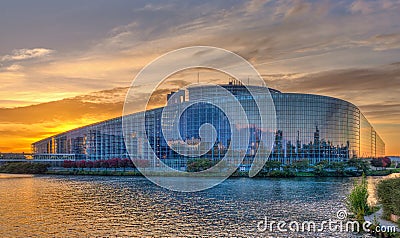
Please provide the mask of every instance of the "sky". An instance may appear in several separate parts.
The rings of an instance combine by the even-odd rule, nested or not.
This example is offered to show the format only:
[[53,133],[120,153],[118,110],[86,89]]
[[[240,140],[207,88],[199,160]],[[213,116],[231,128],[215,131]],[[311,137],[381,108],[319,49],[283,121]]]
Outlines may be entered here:
[[[238,54],[251,62],[264,78],[268,86],[286,92],[297,92],[327,95],[347,100],[358,106],[386,143],[386,154],[391,155],[400,155],[400,103],[398,97],[400,90],[400,0],[368,1],[364,0],[348,1],[263,0],[241,1],[181,1],[79,0],[61,1],[43,0],[29,1],[17,0],[7,1],[0,2],[0,152],[30,152],[30,144],[39,139],[70,129],[121,115],[126,92],[137,73],[148,63],[163,54],[182,47],[205,45],[223,48]],[[185,80],[183,76],[169,82],[156,92],[161,95],[180,87]]]

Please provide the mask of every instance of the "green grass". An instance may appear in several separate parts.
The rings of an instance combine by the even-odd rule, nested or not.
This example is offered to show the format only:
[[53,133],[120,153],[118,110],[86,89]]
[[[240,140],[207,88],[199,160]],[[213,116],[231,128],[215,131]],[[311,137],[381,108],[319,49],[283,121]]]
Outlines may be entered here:
[[393,170],[372,170],[368,172],[367,175],[370,176],[384,176],[389,175],[391,174]]
[[400,173],[400,168],[395,168],[397,169],[392,169],[391,172],[394,173]]
[[355,216],[358,222],[364,222],[364,216],[368,214],[370,211],[370,209],[367,202],[368,196],[367,181],[365,176],[363,176],[362,180],[359,182],[355,183],[353,188],[349,195],[347,197],[347,207]]

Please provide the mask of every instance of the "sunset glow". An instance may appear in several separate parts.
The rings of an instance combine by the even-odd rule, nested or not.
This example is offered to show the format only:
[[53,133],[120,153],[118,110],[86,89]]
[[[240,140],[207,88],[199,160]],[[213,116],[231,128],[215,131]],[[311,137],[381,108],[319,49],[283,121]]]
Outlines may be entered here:
[[[270,1],[241,1],[233,3],[213,3],[190,1],[183,4],[173,2],[119,1],[60,3],[45,0],[25,3],[27,7],[19,10],[19,2],[0,3],[0,29],[2,29],[0,51],[0,152],[30,152],[31,143],[54,134],[121,115],[126,92],[137,73],[147,64],[164,53],[182,47],[197,45],[209,45],[233,51],[251,62],[262,75],[268,86],[287,92],[297,92],[327,95],[350,101],[359,107],[385,141],[387,155],[400,155],[400,105],[398,97],[400,93],[400,54],[399,1]],[[192,71],[186,74],[176,75],[174,80],[189,81],[195,77]],[[169,83],[160,92],[163,98],[168,91],[176,89],[182,85]],[[226,80],[225,78],[203,75],[213,81]]]

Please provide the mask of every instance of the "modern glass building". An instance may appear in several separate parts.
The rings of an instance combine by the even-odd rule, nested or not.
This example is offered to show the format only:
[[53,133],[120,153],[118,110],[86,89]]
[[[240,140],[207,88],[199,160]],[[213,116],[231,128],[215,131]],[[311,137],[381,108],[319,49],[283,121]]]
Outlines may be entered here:
[[[187,161],[194,156],[184,156],[176,152],[181,144],[192,145],[191,154],[217,161],[223,158],[230,146],[235,147],[231,139],[232,131],[241,129],[232,128],[224,112],[219,108],[209,103],[199,102],[186,106],[201,95],[212,98],[220,97],[215,86],[194,86],[168,95],[168,105],[173,108],[185,108],[181,113],[178,125],[181,141],[169,138],[165,140],[161,124],[163,120],[168,122],[163,113],[164,107],[131,114],[124,117],[124,122],[129,128],[131,134],[123,138],[122,117],[112,119],[72,130],[46,138],[32,144],[32,149],[36,158],[69,155],[77,159],[94,160],[116,158],[147,159],[152,160],[156,156],[169,166],[184,171]],[[273,133],[274,139],[269,157],[270,160],[278,160],[286,164],[303,159],[308,159],[312,164],[323,160],[332,161],[345,161],[351,158],[364,158],[381,157],[385,155],[385,145],[383,141],[359,109],[351,103],[340,99],[325,96],[295,93],[283,93],[277,90],[269,89],[270,94],[275,105],[276,121],[276,129]],[[242,142],[248,145],[246,150],[237,152],[244,154],[242,170],[248,170],[256,152],[261,148],[260,141],[261,132],[257,126],[257,109],[251,96],[245,86],[238,84],[231,83],[221,86],[232,94],[242,105],[252,126],[246,129],[251,131],[249,141]],[[216,134],[211,146],[204,148],[198,146],[202,140],[198,129],[206,123],[211,124],[215,128]],[[140,133],[139,127],[145,125],[145,135]],[[257,86],[247,86],[257,91]],[[130,157],[125,149],[129,147]]]

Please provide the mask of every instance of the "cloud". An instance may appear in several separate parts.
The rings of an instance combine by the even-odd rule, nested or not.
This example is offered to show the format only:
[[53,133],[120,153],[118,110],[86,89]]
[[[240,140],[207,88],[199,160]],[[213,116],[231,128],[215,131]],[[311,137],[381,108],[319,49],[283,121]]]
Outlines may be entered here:
[[172,7],[174,6],[171,4],[168,5],[164,3],[165,4],[155,4],[147,3],[144,7],[136,8],[135,7],[134,12],[143,12],[141,11],[148,12],[155,12],[165,10],[170,10],[171,6]]
[[397,123],[400,116],[400,104],[398,104],[398,95],[400,95],[400,63],[393,64],[376,67],[333,70],[316,73],[304,74],[292,74],[288,76],[283,76],[282,80],[276,79],[280,76],[272,75],[265,75],[264,78],[269,86],[285,92],[291,92],[308,93],[324,95],[340,98],[348,101],[358,106],[361,110],[372,123]]
[[[58,49],[57,54],[42,62],[25,60],[47,56],[54,52],[52,49],[36,48],[16,50],[11,54],[0,57],[0,61],[3,65],[0,74],[3,84],[0,90],[0,97],[8,94],[10,100],[31,101],[55,100],[103,89],[128,86],[135,75],[145,65],[164,53],[183,47],[195,45],[209,45],[224,48],[239,54],[255,65],[260,72],[289,74],[294,72],[306,73],[335,68],[341,68],[361,64],[386,63],[397,56],[390,55],[389,49],[395,49],[398,45],[398,36],[387,36],[378,30],[386,29],[398,19],[398,13],[395,17],[390,8],[369,19],[365,16],[345,14],[339,17],[334,13],[344,9],[341,2],[316,2],[295,0],[275,1],[254,0],[250,2],[239,2],[235,4],[217,3],[188,3],[184,4],[168,3],[138,6],[126,24],[119,24],[107,30],[103,37],[87,40],[92,43],[90,47],[72,51]],[[10,91],[17,91],[19,95],[9,95]],[[149,14],[149,10],[157,11],[157,14]],[[355,50],[362,47],[362,53]],[[37,95],[35,100],[31,95]],[[3,58],[11,61],[2,61]],[[367,21],[372,23],[363,24]]]
[[374,7],[374,3],[372,2],[361,0],[357,0],[352,3],[350,7],[350,11],[353,13],[359,13],[368,14],[372,12],[373,12]]
[[[21,107],[9,108],[0,108],[0,151],[21,151],[30,152],[30,144],[38,140],[46,137],[82,126],[116,117],[122,116],[122,112],[126,93],[129,87],[121,87],[95,92],[88,94],[40,104]],[[174,89],[157,89],[152,95],[148,108],[160,107],[166,103],[166,95]],[[139,89],[138,93],[132,94],[130,100],[134,102],[137,111],[142,110],[145,103]],[[170,85],[183,83],[178,81],[172,81]]]
[[353,2],[352,3],[349,8],[349,11],[353,13],[369,14],[377,12],[383,10],[389,10],[387,9],[393,10],[397,9],[400,5],[400,1],[396,0],[384,0],[380,1],[368,0],[357,0]]
[[369,46],[373,48],[374,50],[379,51],[391,50],[396,49],[400,49],[400,33],[392,33],[390,34],[381,34],[373,36],[363,41],[359,41],[358,44],[362,46]]
[[280,1],[280,2],[276,4],[276,8],[274,14],[275,19],[283,18],[283,19],[287,20],[294,17],[299,16],[304,16],[308,14],[312,11],[314,11],[313,14],[315,14],[320,15],[318,11],[315,11],[320,4],[316,4],[316,3],[313,4],[309,2],[300,0],[287,0],[285,1]]
[[[400,63],[377,67],[334,70],[307,74],[301,73],[279,74],[269,74],[263,75],[270,87],[286,92],[293,92],[318,94],[336,97],[346,100],[358,106],[375,127],[388,146],[388,151],[392,154],[398,153],[394,144],[399,135],[394,135],[390,129],[390,125],[398,125],[398,119],[400,115],[400,105],[397,97],[400,93]],[[45,137],[81,126],[115,117],[121,116],[126,93],[129,87],[119,87],[111,89],[99,91],[66,99],[29,106],[14,108],[0,108],[0,131],[3,139],[0,138],[0,150],[29,151],[30,143]],[[166,94],[196,80],[196,70],[190,70],[186,72],[179,72],[166,81],[167,87],[155,90],[149,103],[148,108],[160,107],[166,103]],[[139,111],[144,102],[140,88],[128,100],[134,104],[133,109]],[[207,78],[207,71],[201,73],[202,78]],[[13,143],[14,148],[6,148],[8,143]],[[226,76],[218,74],[216,78],[221,79]],[[218,81],[213,79],[213,82],[226,82],[226,80]],[[209,76],[215,76],[210,72]]]
[[77,96],[72,99],[78,100],[82,102],[89,103],[120,103],[124,101],[127,92],[130,87],[118,87],[113,89],[103,90],[99,91],[90,93],[91,94]]
[[[95,93],[91,95],[84,95],[77,97],[68,98],[61,100],[37,104],[28,106],[11,108],[0,108],[0,151],[30,152],[30,144],[38,140],[58,133],[93,123],[122,115],[123,101],[116,99],[113,103],[108,97],[121,91],[123,89],[113,89]],[[94,98],[97,94],[97,100]]]
[[19,71],[19,70],[23,69],[23,66],[22,66],[18,64],[13,64],[5,68],[6,71]]
[[0,119],[1,123],[10,123],[31,124],[49,122],[57,122],[61,124],[68,123],[68,121],[73,121],[83,119],[88,119],[97,118],[97,120],[105,119],[117,115],[121,115],[123,102],[107,103],[100,103],[84,102],[75,98],[69,98],[62,100],[38,104],[29,106],[13,108],[0,108]]
[[262,8],[263,10],[264,5],[271,1],[269,0],[251,0],[253,1],[248,1],[245,8],[247,13],[253,13],[261,10]]
[[13,50],[12,54],[10,55],[4,55],[2,58],[1,56],[1,61],[18,61],[42,57],[47,56],[55,52],[54,50],[42,48],[34,48],[32,49],[19,49]]

